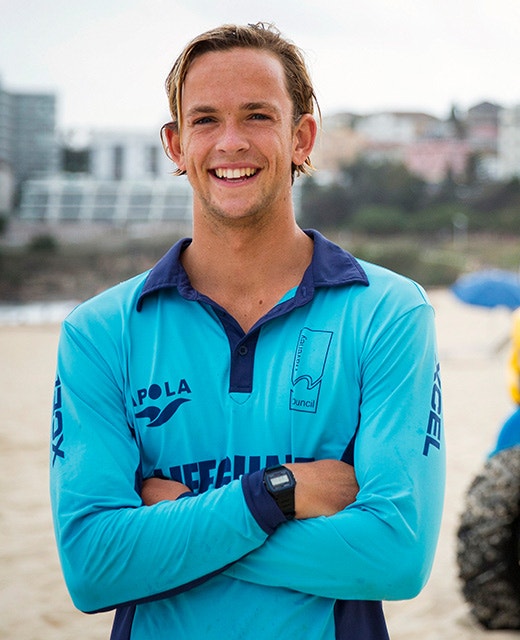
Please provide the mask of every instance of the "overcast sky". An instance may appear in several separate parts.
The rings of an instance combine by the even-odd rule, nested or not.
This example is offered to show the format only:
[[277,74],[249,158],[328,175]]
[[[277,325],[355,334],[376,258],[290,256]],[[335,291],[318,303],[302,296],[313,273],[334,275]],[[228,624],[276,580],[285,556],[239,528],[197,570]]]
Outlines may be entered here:
[[453,103],[463,110],[485,99],[509,106],[520,103],[519,63],[520,59],[520,0],[264,0],[255,3],[233,0],[0,0],[0,81],[7,91],[54,91],[59,95],[58,122],[59,129],[120,128],[151,129],[169,119],[163,81],[179,51],[190,38],[223,22],[273,21],[284,34],[297,43],[305,52],[324,114],[340,111],[368,112],[386,109],[424,111],[445,117]]

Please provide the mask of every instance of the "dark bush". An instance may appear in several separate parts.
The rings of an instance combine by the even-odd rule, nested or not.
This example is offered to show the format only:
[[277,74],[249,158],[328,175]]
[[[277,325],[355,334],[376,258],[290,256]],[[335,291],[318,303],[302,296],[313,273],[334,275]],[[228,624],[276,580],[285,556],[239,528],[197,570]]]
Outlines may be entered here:
[[29,252],[34,253],[56,253],[58,248],[58,242],[52,235],[48,234],[41,234],[33,237],[28,244],[28,248]]

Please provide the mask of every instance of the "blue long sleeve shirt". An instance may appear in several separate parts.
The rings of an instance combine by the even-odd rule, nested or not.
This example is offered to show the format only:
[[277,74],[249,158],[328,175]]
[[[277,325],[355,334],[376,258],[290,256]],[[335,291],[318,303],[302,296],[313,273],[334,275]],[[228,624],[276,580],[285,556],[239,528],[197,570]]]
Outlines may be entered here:
[[[440,524],[444,487],[444,444],[440,380],[432,308],[419,285],[380,267],[359,261],[316,232],[308,231],[314,241],[314,257],[301,282],[246,333],[225,310],[193,289],[179,259],[189,240],[179,241],[152,270],[121,284],[78,306],[63,323],[58,355],[51,442],[51,495],[57,541],[65,579],[76,606],[87,613],[117,608],[112,638],[155,639],[337,639],[382,640],[388,637],[380,601],[414,597],[425,584],[431,568]],[[353,464],[360,489],[356,501],[335,516],[287,521],[263,486],[262,477],[266,465],[338,458]],[[193,491],[176,500],[144,507],[139,493],[143,479],[155,476],[179,480]]]

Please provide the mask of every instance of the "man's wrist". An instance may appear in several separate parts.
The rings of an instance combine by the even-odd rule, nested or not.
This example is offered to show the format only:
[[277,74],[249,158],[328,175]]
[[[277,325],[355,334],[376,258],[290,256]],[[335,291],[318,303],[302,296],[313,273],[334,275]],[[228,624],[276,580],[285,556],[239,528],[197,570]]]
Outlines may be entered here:
[[276,467],[265,468],[263,481],[267,491],[272,497],[286,518],[292,520],[295,516],[295,494],[296,480],[291,470],[283,465],[277,465]]
[[264,470],[261,469],[252,473],[244,474],[241,478],[242,489],[247,506],[260,527],[264,530],[266,534],[271,535],[279,525],[287,521],[287,519],[283,514],[273,498],[268,492],[263,480]]

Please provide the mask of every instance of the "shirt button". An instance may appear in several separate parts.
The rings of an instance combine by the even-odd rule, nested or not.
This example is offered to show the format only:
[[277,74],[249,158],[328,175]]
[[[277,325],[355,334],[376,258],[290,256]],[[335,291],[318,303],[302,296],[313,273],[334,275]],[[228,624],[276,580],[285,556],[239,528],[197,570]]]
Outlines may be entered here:
[[238,350],[239,355],[244,356],[248,353],[248,347],[244,345],[241,345]]

